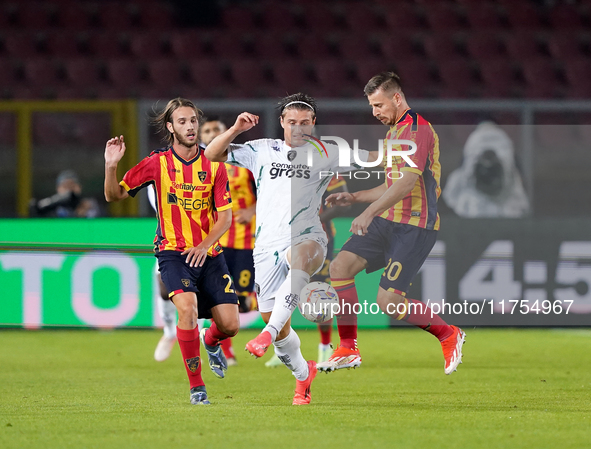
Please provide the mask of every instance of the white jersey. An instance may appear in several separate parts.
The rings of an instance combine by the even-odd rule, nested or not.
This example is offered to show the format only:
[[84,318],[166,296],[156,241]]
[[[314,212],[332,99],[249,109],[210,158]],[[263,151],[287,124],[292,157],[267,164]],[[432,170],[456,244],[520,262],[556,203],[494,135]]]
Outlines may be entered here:
[[[339,154],[337,146],[323,142],[321,155],[318,150],[319,146],[308,143],[299,147],[291,148],[284,141],[277,139],[260,139],[241,144],[230,144],[227,163],[244,167],[253,173],[257,188],[256,227],[254,254],[272,251],[280,251],[290,246],[292,241],[306,234],[325,234],[319,217],[322,197],[334,173],[351,171],[361,168],[353,164],[343,167],[339,165]],[[368,151],[361,150],[358,155],[362,161],[367,161]],[[349,159],[353,161],[352,151]]]

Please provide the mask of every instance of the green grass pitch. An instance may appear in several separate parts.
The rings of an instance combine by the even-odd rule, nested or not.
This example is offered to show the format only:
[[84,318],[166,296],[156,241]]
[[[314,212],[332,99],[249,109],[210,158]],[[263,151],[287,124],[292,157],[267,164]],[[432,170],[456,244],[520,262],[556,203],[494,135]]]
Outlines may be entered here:
[[[0,448],[151,448],[155,447],[262,448],[358,447],[369,448],[578,448],[591,446],[591,330],[466,329],[467,342],[464,348],[464,362],[452,376],[444,376],[440,345],[432,336],[415,329],[360,331],[359,340],[364,362],[360,369],[318,375],[312,387],[312,405],[301,407],[290,406],[295,382],[286,367],[264,368],[264,360],[254,360],[240,350],[256,332],[244,330],[234,339],[240,365],[230,368],[225,380],[216,379],[204,366],[204,376],[213,406],[190,406],[188,385],[177,346],[169,360],[158,364],[152,357],[160,331],[125,330],[113,331],[66,330],[30,331],[0,329]],[[316,358],[318,335],[315,330],[300,331],[304,356]]]

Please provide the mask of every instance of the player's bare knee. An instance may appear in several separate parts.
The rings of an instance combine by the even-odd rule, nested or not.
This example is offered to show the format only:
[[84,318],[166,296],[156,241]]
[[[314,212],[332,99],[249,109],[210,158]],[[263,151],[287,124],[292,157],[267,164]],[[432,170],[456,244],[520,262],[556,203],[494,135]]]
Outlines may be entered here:
[[219,323],[215,322],[219,330],[230,337],[234,337],[238,333],[239,329],[239,320],[230,319],[226,319]]
[[339,257],[338,254],[331,262],[329,268],[329,274],[331,278],[336,279],[343,279],[348,278],[354,276],[354,274],[351,275],[349,272],[350,271],[348,266],[345,262],[343,257]]

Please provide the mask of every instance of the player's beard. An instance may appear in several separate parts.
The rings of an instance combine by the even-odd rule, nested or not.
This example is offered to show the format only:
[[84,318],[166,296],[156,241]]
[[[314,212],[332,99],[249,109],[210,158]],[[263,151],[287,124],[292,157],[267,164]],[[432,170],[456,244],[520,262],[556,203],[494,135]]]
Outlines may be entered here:
[[199,141],[197,133],[196,134],[196,139],[192,142],[187,139],[182,135],[175,130],[174,131],[174,135],[177,141],[182,145],[188,148],[190,148],[195,145],[196,145],[200,142]]

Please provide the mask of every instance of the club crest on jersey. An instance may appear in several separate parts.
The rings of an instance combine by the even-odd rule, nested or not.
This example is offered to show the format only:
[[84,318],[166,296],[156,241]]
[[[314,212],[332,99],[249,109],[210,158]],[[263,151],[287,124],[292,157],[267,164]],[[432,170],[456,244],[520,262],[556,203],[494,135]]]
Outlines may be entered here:
[[185,361],[189,370],[194,374],[199,366],[199,363],[200,357],[193,357],[195,358],[186,359]]
[[297,154],[298,153],[294,150],[290,150],[287,154],[287,157],[290,162],[294,160],[296,158]]
[[190,283],[190,280],[188,279],[181,279],[182,284],[186,287],[189,287]]
[[206,181],[205,180],[207,176],[207,172],[203,171],[199,171],[198,173],[198,177],[199,179],[202,183]]

